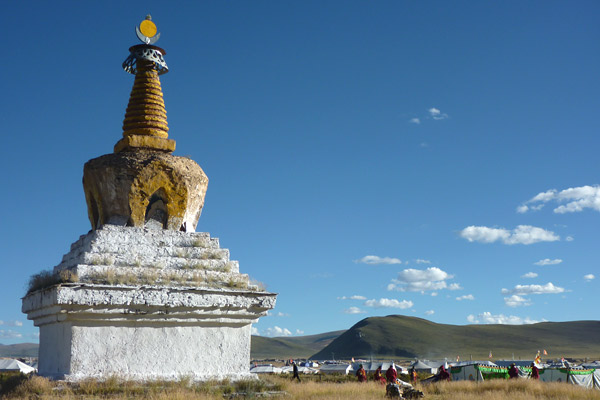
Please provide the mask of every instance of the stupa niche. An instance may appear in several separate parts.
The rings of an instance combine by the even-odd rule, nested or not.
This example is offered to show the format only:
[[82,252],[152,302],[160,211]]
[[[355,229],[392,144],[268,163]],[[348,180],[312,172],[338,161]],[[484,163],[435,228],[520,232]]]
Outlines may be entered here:
[[70,250],[53,270],[33,276],[28,293],[22,300],[22,309],[40,330],[39,375],[73,381],[114,376],[138,380],[159,379],[176,380],[185,376],[196,380],[219,379],[253,379],[249,371],[251,326],[275,306],[276,294],[269,293],[250,283],[248,275],[240,273],[238,262],[230,259],[229,249],[220,248],[219,240],[206,233],[194,233],[203,205],[208,179],[198,164],[188,158],[171,155],[176,143],[169,139],[165,108],[158,76],[167,71],[163,50],[154,45],[159,35],[153,22],[148,17],[136,29],[137,36],[145,44],[131,47],[130,55],[122,66],[136,76],[123,124],[123,137],[115,146],[115,152],[90,160],[85,164],[83,182],[92,230],[71,245]]

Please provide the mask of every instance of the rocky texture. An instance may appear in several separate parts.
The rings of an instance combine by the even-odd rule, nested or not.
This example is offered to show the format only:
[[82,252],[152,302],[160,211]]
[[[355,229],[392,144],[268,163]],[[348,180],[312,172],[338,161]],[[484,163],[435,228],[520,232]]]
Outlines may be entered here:
[[129,379],[177,379],[187,375],[197,380],[216,379],[240,379],[249,377],[250,338],[251,324],[275,306],[276,295],[258,290],[256,286],[248,285],[248,276],[239,273],[238,262],[229,260],[229,250],[219,248],[219,240],[206,234],[105,225],[102,229],[92,231],[71,245],[71,250],[53,270],[57,273],[69,270],[78,282],[61,284],[29,293],[23,300],[22,310],[40,329],[39,373],[44,376],[75,381],[91,377],[104,378],[115,375]]
[[88,215],[93,229],[97,229],[106,224],[141,227],[147,226],[159,229],[194,231],[201,213],[208,183],[208,179],[199,165],[189,158],[175,156],[165,153],[150,151],[137,151],[135,152],[123,152],[105,155],[88,161],[84,167],[83,185],[88,207]]

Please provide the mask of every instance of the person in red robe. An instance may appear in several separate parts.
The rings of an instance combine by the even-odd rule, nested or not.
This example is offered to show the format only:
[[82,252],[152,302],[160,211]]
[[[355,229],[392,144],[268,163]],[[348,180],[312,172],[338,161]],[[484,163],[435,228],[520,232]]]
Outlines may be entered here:
[[440,381],[450,381],[450,375],[447,371],[444,365],[441,365],[438,371],[437,380]]
[[397,372],[394,366],[395,365],[391,365],[386,372],[386,378],[388,383],[396,383],[397,376]]
[[536,363],[532,363],[531,366],[531,378],[536,380],[539,379],[539,370],[535,364]]
[[519,377],[519,373],[515,363],[512,363],[508,371],[508,376],[509,374],[510,379],[515,379]]
[[357,372],[356,371],[356,376],[359,382],[366,382],[367,380],[367,376],[362,364],[361,364]]
[[381,366],[377,368],[374,374],[374,380],[383,384],[387,381],[385,379],[382,375],[382,370]]

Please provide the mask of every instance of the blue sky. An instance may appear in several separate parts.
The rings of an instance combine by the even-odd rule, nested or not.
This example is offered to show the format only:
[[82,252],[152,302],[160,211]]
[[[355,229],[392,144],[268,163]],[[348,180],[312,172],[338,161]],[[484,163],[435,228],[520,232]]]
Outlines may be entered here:
[[202,166],[210,179],[205,206],[196,231],[211,232],[240,264],[240,269],[279,294],[276,309],[254,327],[262,335],[312,334],[347,328],[367,316],[402,314],[452,324],[587,320],[600,317],[592,305],[599,289],[598,242],[600,199],[598,156],[600,89],[600,3],[594,1],[462,2],[428,1],[272,1],[140,2],[63,2],[4,3],[0,18],[3,41],[1,110],[4,152],[0,162],[3,179],[0,302],[0,343],[35,341],[37,331],[19,310],[30,275],[58,264],[72,242],[90,229],[81,182],[83,163],[110,151],[118,139],[133,77],[120,69],[130,46],[138,43],[133,28],[150,12],[159,29],[170,72],[161,77],[172,139],[177,141],[176,155],[189,155]]

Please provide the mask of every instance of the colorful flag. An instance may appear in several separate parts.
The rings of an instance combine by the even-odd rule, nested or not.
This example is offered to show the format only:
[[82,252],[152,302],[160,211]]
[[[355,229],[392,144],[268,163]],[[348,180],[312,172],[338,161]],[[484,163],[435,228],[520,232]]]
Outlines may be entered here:
[[547,355],[548,354],[546,350],[544,348],[543,353],[545,355]]
[[456,361],[458,363],[460,359],[460,356],[457,356]]
[[492,355],[492,351],[490,350],[489,354],[489,358],[490,358],[494,357]]

